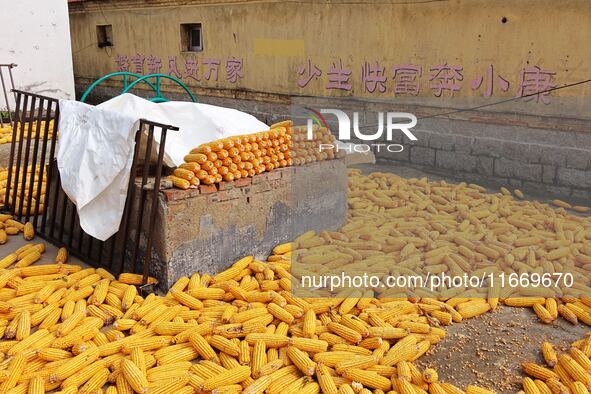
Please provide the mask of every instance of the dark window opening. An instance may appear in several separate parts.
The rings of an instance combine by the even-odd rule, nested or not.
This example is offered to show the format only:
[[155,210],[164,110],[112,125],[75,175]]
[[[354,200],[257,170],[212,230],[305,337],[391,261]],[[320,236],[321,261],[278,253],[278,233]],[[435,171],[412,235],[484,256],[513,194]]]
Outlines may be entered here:
[[181,41],[182,51],[189,52],[198,52],[203,51],[203,42],[202,27],[200,23],[194,23],[190,24],[181,24]]
[[99,48],[109,47],[113,46],[113,42],[112,25],[96,25],[97,39],[97,43]]

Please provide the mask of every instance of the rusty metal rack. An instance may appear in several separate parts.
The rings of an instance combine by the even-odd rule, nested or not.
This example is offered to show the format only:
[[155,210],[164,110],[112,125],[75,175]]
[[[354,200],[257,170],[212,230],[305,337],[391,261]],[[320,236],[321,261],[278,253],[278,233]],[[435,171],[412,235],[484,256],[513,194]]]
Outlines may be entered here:
[[[3,211],[10,213],[21,223],[32,221],[36,234],[59,247],[66,246],[70,254],[95,267],[103,267],[115,274],[126,272],[142,273],[145,285],[150,271],[157,202],[161,182],[166,136],[168,131],[178,131],[177,127],[162,124],[142,119],[135,137],[135,147],[124,211],[119,231],[104,242],[85,233],[80,225],[76,207],[62,189],[56,162],[56,150],[60,111],[57,99],[14,89],[17,98],[13,124],[13,142],[11,149]],[[156,165],[151,165],[154,135],[159,131],[160,137]],[[39,197],[33,201],[33,196],[41,196],[45,166],[47,175],[43,206]],[[33,170],[29,177],[20,174],[21,170],[25,174],[28,166],[41,166],[37,176]],[[33,138],[26,138],[27,130],[31,130],[34,124],[37,131]],[[49,133],[50,121],[53,121],[51,137]],[[150,183],[150,172],[154,178]],[[141,168],[139,177],[137,167]]]

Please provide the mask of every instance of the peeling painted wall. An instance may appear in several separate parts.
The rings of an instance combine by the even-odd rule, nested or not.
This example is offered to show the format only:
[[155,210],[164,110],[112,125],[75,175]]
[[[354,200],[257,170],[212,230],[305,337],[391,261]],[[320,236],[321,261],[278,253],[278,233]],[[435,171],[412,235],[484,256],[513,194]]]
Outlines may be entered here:
[[[591,36],[591,2],[587,0],[454,0],[433,1],[413,0],[312,1],[242,0],[153,0],[149,2],[137,0],[94,0],[70,4],[76,82],[86,86],[96,78],[122,67],[147,73],[155,69],[177,76],[199,96],[235,97],[264,101],[276,101],[294,96],[348,98],[447,108],[466,108],[512,98],[533,89],[574,83],[591,78],[591,60],[586,37]],[[492,111],[589,118],[591,82],[530,99],[487,108]],[[204,51],[195,53],[183,51],[180,30],[181,23],[202,23]],[[96,25],[112,24],[114,47],[100,48],[96,44]],[[386,81],[376,87],[369,75],[364,84],[362,71],[375,71],[376,62]],[[243,61],[242,75],[234,79],[227,65],[234,58]],[[345,83],[337,87],[329,80],[337,78],[335,71],[341,68],[351,73]],[[403,86],[404,78],[411,78],[412,67],[420,67],[415,91],[409,84]],[[213,61],[219,61],[218,77],[209,76]],[[318,67],[322,74],[307,81]]]
[[[1,17],[0,28],[1,33],[0,44],[0,64],[15,63],[19,66],[14,68],[13,72],[16,88],[57,98],[74,98],[74,83],[70,31],[67,4],[66,0],[21,0],[17,1],[7,0],[0,0]],[[4,97],[0,97],[0,109],[6,108]],[[10,108],[14,108],[13,102]]]

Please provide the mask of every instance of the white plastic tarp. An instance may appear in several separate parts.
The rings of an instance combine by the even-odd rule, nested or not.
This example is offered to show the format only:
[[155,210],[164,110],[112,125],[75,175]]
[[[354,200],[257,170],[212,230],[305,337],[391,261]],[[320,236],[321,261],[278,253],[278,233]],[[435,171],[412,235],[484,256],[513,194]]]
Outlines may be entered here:
[[[125,203],[139,118],[179,127],[179,131],[167,132],[165,151],[165,163],[174,166],[181,164],[185,155],[194,147],[216,139],[267,130],[268,126],[250,115],[237,110],[204,104],[184,102],[169,102],[157,104],[130,94],[123,94],[95,107],[75,101],[61,100],[57,163],[64,191],[76,205],[82,229],[90,235],[100,240],[106,240],[119,229]],[[160,142],[160,134],[156,128],[154,137],[156,142]]]

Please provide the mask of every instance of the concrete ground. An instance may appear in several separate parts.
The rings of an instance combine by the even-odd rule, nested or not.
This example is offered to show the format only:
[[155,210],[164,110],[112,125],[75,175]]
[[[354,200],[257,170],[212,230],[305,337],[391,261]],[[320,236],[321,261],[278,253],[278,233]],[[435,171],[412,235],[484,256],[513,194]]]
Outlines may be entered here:
[[[40,260],[35,263],[35,265],[42,264],[53,264],[59,248],[46,241],[39,237],[35,237],[32,241],[27,241],[23,239],[22,233],[17,235],[8,236],[8,242],[5,244],[0,246],[0,259],[28,243],[45,243],[45,251],[42,255]],[[76,264],[87,267],[89,265],[72,256],[69,256],[68,260],[68,264]]]
[[571,343],[585,336],[590,328],[582,324],[574,326],[562,318],[549,325],[541,323],[531,308],[521,308],[499,307],[496,311],[446,327],[447,336],[426,355],[417,360],[421,368],[431,367],[437,370],[442,381],[446,381],[463,388],[470,384],[475,384],[486,387],[499,393],[514,393],[522,389],[521,382],[523,376],[520,365],[524,362],[537,362],[544,366],[544,361],[541,355],[540,346],[545,341],[552,343],[557,351],[567,351]]

